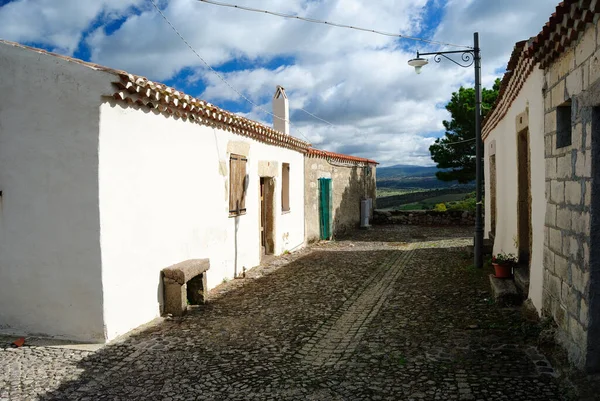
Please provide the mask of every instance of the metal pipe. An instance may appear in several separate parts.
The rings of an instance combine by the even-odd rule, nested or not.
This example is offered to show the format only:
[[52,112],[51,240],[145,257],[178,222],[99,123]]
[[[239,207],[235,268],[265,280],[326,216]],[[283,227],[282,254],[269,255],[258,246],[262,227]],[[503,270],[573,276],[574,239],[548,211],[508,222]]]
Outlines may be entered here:
[[474,249],[474,265],[478,268],[483,268],[483,230],[484,232],[482,217],[483,173],[482,158],[483,160],[483,146],[481,134],[481,60],[479,42],[479,35],[477,31],[474,34],[474,53],[475,75],[475,114],[476,156],[476,217],[475,226]]

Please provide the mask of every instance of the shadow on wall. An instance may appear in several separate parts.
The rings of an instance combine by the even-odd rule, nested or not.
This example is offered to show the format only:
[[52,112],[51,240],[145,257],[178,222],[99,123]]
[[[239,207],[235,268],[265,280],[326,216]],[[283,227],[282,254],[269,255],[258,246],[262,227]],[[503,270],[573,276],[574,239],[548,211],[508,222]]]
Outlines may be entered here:
[[[372,198],[373,206],[375,206],[376,190],[376,186],[374,174],[372,173],[373,167],[369,166],[367,168],[355,166],[353,167],[336,167],[334,171],[332,180],[334,203],[338,205],[334,211],[332,234],[334,238],[345,233],[349,230],[360,226],[360,214],[361,200],[365,198]],[[342,177],[336,177],[336,172],[341,169],[351,169],[347,184]],[[339,196],[341,196],[341,201],[338,203]]]

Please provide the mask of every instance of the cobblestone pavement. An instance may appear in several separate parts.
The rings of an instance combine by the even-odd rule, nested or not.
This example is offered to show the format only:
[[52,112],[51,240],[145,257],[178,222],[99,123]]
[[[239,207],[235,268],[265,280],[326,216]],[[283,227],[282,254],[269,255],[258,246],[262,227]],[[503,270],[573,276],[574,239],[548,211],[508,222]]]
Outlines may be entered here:
[[471,260],[465,257],[464,246],[470,244],[470,228],[433,228],[394,226],[354,232],[339,240],[317,244],[249,271],[245,279],[231,281],[212,291],[209,304],[193,310],[183,318],[162,320],[93,352],[45,347],[0,348],[0,400],[417,400],[560,400],[562,390],[548,361],[535,348],[538,327],[522,319],[519,310],[495,306],[489,300],[487,273],[469,267]]

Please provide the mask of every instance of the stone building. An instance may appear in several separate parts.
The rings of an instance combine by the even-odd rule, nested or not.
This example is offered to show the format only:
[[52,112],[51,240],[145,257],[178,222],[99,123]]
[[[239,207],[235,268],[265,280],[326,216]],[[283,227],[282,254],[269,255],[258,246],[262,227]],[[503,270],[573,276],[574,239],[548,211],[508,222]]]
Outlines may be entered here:
[[520,261],[530,272],[529,296],[540,313],[553,318],[559,328],[558,339],[568,351],[570,359],[576,366],[591,371],[600,371],[600,31],[600,2],[568,0],[558,4],[555,12],[539,34],[527,41],[518,43],[509,63],[495,107],[484,122],[486,190],[486,232],[495,238],[494,252],[513,252],[518,254]]
[[361,211],[361,204],[363,200],[367,200],[368,214],[372,216],[376,194],[376,167],[378,163],[373,160],[346,155],[310,148],[305,157],[305,234],[308,242],[313,242],[320,239],[328,239],[360,225]]

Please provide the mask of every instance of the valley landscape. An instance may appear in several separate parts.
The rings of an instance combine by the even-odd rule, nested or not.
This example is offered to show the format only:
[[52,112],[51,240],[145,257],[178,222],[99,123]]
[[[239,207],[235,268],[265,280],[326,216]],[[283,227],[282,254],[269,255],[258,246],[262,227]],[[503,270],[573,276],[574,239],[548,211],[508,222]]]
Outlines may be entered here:
[[393,165],[393,166],[377,168],[377,208],[385,210],[432,210],[437,208],[444,210],[473,210],[475,205],[474,198],[475,183],[461,184],[455,182],[447,182],[439,180],[434,174],[439,170],[434,166]]

